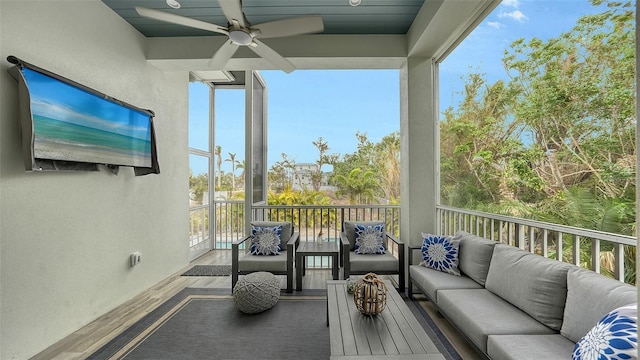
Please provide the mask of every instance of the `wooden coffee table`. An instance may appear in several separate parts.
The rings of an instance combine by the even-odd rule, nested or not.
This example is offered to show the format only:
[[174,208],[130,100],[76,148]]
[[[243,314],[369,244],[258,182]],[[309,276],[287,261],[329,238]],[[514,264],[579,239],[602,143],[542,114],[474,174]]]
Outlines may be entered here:
[[445,360],[444,356],[438,351],[435,345],[397,292],[390,283],[386,282],[388,291],[386,308],[382,313],[376,316],[366,316],[360,313],[355,306],[352,295],[347,292],[346,281],[329,281],[327,283],[327,319],[330,332],[331,360],[364,359],[408,359]]

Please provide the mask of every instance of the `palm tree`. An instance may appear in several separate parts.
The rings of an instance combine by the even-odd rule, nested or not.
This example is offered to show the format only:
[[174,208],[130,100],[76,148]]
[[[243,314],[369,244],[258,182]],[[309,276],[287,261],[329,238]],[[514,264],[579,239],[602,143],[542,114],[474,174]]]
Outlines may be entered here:
[[242,161],[236,161],[236,169],[238,169],[242,170],[240,175],[239,176],[240,181],[242,185],[244,185],[245,179],[245,168],[246,170],[245,164],[246,160],[243,159]]
[[232,192],[235,191],[235,175],[236,165],[237,161],[236,160],[235,161],[236,153],[228,153],[230,158],[223,160],[231,162],[232,166],[232,170],[231,174],[232,178]]
[[364,171],[360,168],[356,168],[351,171],[347,177],[340,175],[335,176],[335,180],[339,188],[337,195],[346,194],[349,198],[350,203],[355,204],[359,204],[370,203],[374,198],[375,190],[379,187],[379,183],[374,172],[370,170]]
[[218,188],[219,190],[222,184],[221,181],[222,170],[221,167],[222,162],[221,151],[221,146],[217,145],[214,150],[214,155],[217,156],[217,165],[218,177],[217,175],[218,181]]

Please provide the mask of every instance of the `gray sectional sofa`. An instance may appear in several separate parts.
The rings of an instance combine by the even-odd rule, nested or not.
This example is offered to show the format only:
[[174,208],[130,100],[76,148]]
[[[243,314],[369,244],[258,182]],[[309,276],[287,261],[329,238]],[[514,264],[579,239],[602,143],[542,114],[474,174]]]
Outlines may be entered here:
[[459,254],[459,269],[462,276],[456,276],[419,265],[420,248],[410,248],[408,291],[410,298],[417,289],[421,292],[434,304],[441,314],[453,324],[485,358],[497,360],[506,359],[526,360],[531,359],[570,359],[575,345],[606,313],[619,307],[637,302],[637,288],[573,265],[542,257],[509,245],[501,244],[464,232],[459,232],[460,241]]

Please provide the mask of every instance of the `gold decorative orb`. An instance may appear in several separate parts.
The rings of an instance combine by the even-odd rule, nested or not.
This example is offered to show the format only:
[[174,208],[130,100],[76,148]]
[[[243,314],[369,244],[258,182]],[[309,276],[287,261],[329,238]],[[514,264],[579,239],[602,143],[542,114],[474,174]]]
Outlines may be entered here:
[[371,316],[380,314],[386,308],[387,290],[385,283],[374,273],[368,273],[357,281],[353,294],[356,307],[362,314]]

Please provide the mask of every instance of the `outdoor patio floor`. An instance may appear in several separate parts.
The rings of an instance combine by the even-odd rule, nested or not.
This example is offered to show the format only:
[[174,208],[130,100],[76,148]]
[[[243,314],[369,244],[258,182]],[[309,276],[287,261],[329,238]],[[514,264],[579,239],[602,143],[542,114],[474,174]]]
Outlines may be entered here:
[[[210,276],[206,277],[186,276],[180,275],[194,265],[217,264],[231,264],[231,250],[220,250],[209,252],[194,261],[188,266],[110,312],[102,316],[31,358],[31,360],[71,360],[84,359],[165,301],[186,287],[207,288],[231,288],[231,276]],[[441,315],[437,313],[429,302],[418,296],[421,304],[427,311],[435,322],[459,353],[464,360],[482,359],[466,342],[460,335]],[[325,287],[325,281],[331,279],[331,269],[309,269],[303,279],[303,289],[321,289]],[[281,287],[286,288],[285,278],[281,277]]]

